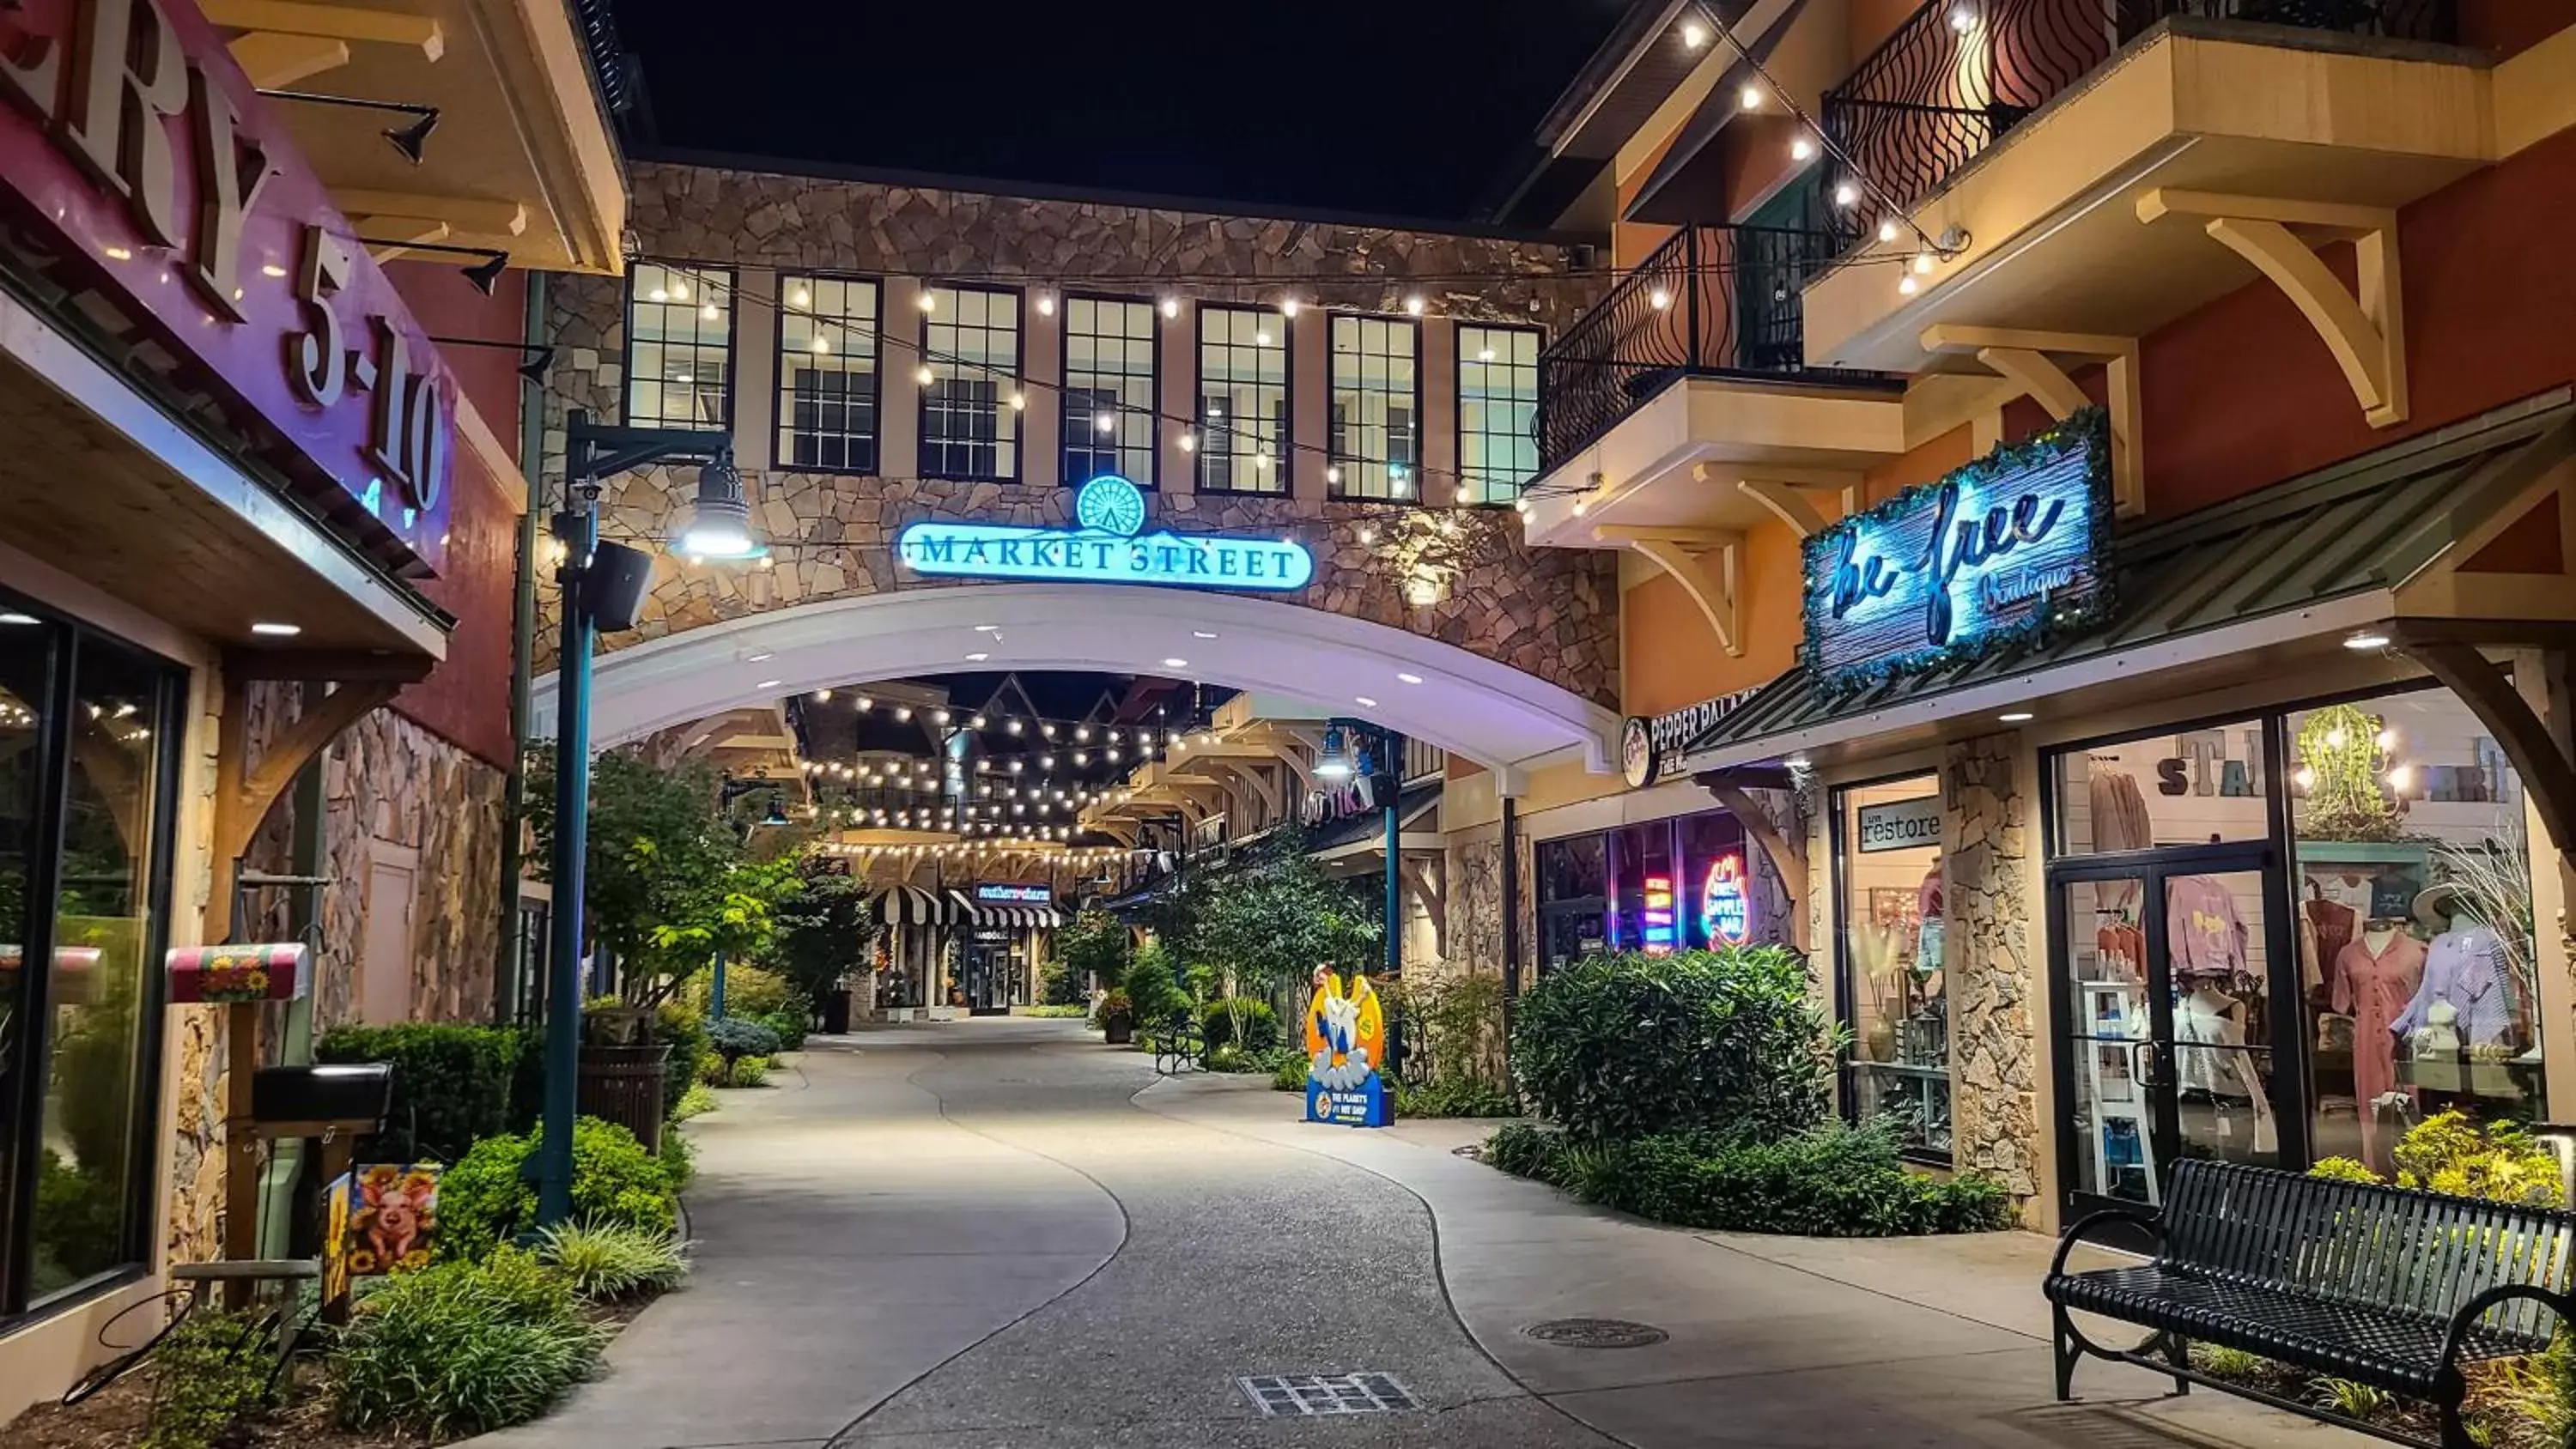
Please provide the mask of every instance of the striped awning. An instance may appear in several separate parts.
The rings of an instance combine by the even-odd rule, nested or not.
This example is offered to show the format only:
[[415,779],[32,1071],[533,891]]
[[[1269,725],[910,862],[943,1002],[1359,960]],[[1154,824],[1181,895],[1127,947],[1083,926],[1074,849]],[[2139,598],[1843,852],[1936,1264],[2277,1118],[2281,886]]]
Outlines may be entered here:
[[988,905],[977,905],[964,890],[951,887],[944,892],[948,920],[973,924],[993,924],[997,919],[994,908]]
[[1037,929],[1061,926],[1065,918],[1052,906],[1030,903],[974,902],[961,892],[951,891],[959,907],[972,913],[964,918],[982,925],[1013,929]]
[[931,891],[906,884],[897,884],[882,890],[869,902],[868,910],[879,920],[890,926],[913,924],[944,924],[956,918],[951,907]]

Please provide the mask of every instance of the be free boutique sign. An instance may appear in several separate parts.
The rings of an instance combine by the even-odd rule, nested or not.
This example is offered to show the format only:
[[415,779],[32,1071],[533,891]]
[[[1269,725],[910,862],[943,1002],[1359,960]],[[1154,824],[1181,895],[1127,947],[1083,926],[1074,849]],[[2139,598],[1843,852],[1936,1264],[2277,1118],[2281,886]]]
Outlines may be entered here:
[[1125,478],[1105,474],[1084,484],[1076,499],[1076,528],[1056,528],[929,521],[910,524],[897,537],[898,562],[920,574],[1026,580],[1146,584],[1280,592],[1304,587],[1313,577],[1313,561],[1305,547],[1286,539],[1143,532],[1146,510],[1143,491]]

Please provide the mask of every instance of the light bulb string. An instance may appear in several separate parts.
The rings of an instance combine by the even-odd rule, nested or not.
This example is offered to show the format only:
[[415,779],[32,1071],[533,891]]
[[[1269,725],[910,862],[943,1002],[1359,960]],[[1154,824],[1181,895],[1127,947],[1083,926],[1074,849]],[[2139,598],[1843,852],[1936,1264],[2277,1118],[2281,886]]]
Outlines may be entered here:
[[[1708,0],[1692,0],[1693,6],[1714,32],[1758,78],[1764,87],[1803,128],[1801,134],[1813,140],[1820,150],[1842,166],[1881,207],[1880,220],[1897,220],[1918,239],[1921,249],[1947,261],[1962,249],[1944,246],[1913,220],[1908,208],[1883,186],[1772,75]],[[1895,261],[1901,264],[1908,259],[1861,253],[1827,262],[1827,271],[1873,262]]]

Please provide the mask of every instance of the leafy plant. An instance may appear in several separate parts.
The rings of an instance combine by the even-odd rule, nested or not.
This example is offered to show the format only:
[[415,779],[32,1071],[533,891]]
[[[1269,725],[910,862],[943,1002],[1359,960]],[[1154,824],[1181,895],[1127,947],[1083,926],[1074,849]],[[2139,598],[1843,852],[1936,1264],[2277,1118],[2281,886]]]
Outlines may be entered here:
[[1189,960],[1214,967],[1228,982],[1226,1002],[1246,1005],[1308,980],[1318,965],[1333,963],[1349,970],[1377,957],[1383,933],[1368,901],[1344,882],[1330,878],[1305,853],[1299,831],[1283,830],[1266,837],[1243,864],[1215,874],[1197,905],[1187,933],[1175,938]]
[[[792,1006],[803,1009],[799,993],[784,974],[746,963],[729,962],[725,970],[727,1017],[765,1019]],[[712,970],[692,977],[680,995],[705,1014],[712,1012]]]
[[695,1146],[686,1136],[676,1131],[666,1131],[663,1135],[659,1153],[667,1185],[675,1193],[684,1191],[693,1183],[695,1175]]
[[1824,1121],[1832,1082],[1834,1035],[1812,998],[1804,958],[1781,947],[1755,946],[1652,957],[1629,953],[1595,956],[1543,977],[1520,1001],[1513,1033],[1513,1055],[1522,1097],[1576,1139],[1623,1139],[1715,1126],[1754,1142],[1794,1136]]
[[1019,1013],[1027,1017],[1043,1019],[1079,1019],[1089,1017],[1092,1009],[1086,1004],[1079,1003],[1063,1004],[1048,1003],[1026,1007]]
[[1095,1028],[1110,1030],[1121,1026],[1133,1028],[1136,1013],[1124,988],[1113,988],[1104,994],[1092,1013],[1092,1024]]
[[1178,984],[1174,961],[1169,951],[1158,941],[1147,945],[1135,953],[1124,981],[1124,993],[1129,1003],[1133,1022],[1147,1028],[1157,1028],[1174,1015],[1190,1008],[1189,998]]
[[800,1050],[804,1045],[810,1029],[810,1017],[802,1005],[792,1004],[758,1019],[778,1036],[782,1052]]
[[1243,1050],[1258,1052],[1277,1045],[1281,1039],[1281,1029],[1275,1012],[1267,1001],[1244,998],[1226,998],[1206,1004],[1200,1014],[1205,1038],[1211,1048],[1239,1044]]
[[2188,1351],[2193,1367],[2212,1376],[2242,1382],[2261,1383],[2282,1367],[2274,1361],[2250,1352],[2215,1344],[2193,1342]]
[[158,1381],[142,1449],[208,1449],[231,1438],[237,1426],[275,1404],[278,1370],[273,1316],[265,1311],[232,1311],[200,1306],[181,1319],[153,1352]]
[[755,1054],[736,1058],[727,1066],[724,1085],[733,1088],[755,1088],[765,1086],[768,1074],[772,1067],[772,1060],[769,1056]]
[[2352,1380],[2334,1377],[2321,1377],[2311,1381],[2309,1397],[2318,1405],[2342,1417],[2367,1422],[2396,1407],[2396,1397],[2381,1388]]
[[[660,966],[653,939],[661,928],[694,915],[708,898],[721,896],[721,881],[744,857],[739,837],[723,822],[718,808],[719,778],[712,766],[696,762],[669,768],[657,766],[632,749],[601,752],[593,761],[584,883],[591,933],[621,959]],[[551,750],[539,749],[531,767],[527,800],[537,840],[533,859],[541,869],[551,858],[554,830]],[[709,952],[682,963],[682,976],[706,963]]]
[[728,1016],[708,1023],[707,1034],[710,1046],[730,1070],[746,1057],[773,1057],[783,1048],[778,1033],[766,1023],[743,1017]]
[[1406,1025],[1407,1048],[1402,1060],[1402,1074],[1420,1084],[1449,1079],[1475,1080],[1498,1090],[1503,1086],[1503,1001],[1500,978],[1492,975],[1470,974],[1444,980],[1402,984],[1394,1007]]
[[[722,1100],[704,1083],[691,1081],[668,1120],[674,1123],[682,1122],[718,1110]],[[665,1142],[671,1141],[675,1134],[665,1132]]]
[[691,1087],[701,1084],[701,1064],[714,1058],[702,1014],[681,1000],[662,1002],[653,1019],[653,1041],[669,1046],[664,1079],[664,1104],[666,1117],[672,1116]]
[[1057,933],[1055,962],[1046,979],[1049,1004],[1079,1004],[1092,981],[1111,986],[1123,981],[1132,951],[1130,930],[1123,922],[1103,911],[1087,910],[1077,914],[1074,921]]
[[1310,1071],[1310,1061],[1292,1054],[1288,1058],[1275,1061],[1271,1069],[1271,1083],[1274,1090],[1303,1093],[1307,1089]]
[[595,1302],[609,1302],[647,1291],[660,1292],[678,1284],[689,1272],[687,1245],[668,1232],[658,1233],[625,1226],[571,1224],[545,1229],[539,1236],[534,1250],[539,1261],[563,1275],[577,1296]]
[[801,863],[797,889],[780,901],[775,909],[774,961],[780,974],[810,1001],[818,1000],[867,967],[868,949],[885,928],[865,907],[870,895],[865,882],[849,874],[844,863],[813,855]]
[[567,1279],[516,1248],[500,1247],[482,1262],[450,1262],[385,1279],[360,1299],[330,1358],[339,1418],[351,1428],[395,1427],[440,1439],[488,1431],[532,1419],[596,1369],[605,1335],[584,1316]]
[[[2510,1123],[2479,1123],[2456,1109],[2430,1116],[2408,1131],[2392,1151],[2399,1186],[2446,1194],[2530,1206],[2566,1206],[2564,1184],[2556,1154],[2536,1143],[2521,1126]],[[2382,1183],[2387,1180],[2363,1164],[2348,1158],[2328,1158],[2311,1167],[2309,1175],[2343,1181]]]
[[1545,1180],[1545,1165],[1558,1149],[1560,1134],[1530,1123],[1512,1123],[1504,1126],[1487,1138],[1480,1159],[1501,1171],[1519,1176]]
[[2348,703],[2313,709],[2302,721],[2294,744],[2304,780],[2300,834],[2305,839],[2382,841],[2396,838],[2400,826],[2393,800],[2381,782],[2388,765],[2382,720]]
[[[538,1191],[526,1168],[542,1137],[541,1131],[523,1136],[505,1134],[480,1142],[441,1178],[438,1250],[443,1259],[479,1259],[535,1224]],[[619,1224],[668,1233],[676,1220],[669,1180],[661,1160],[652,1154],[624,1127],[594,1118],[578,1118],[574,1132],[572,1197],[573,1219],[590,1224]]]
[[1445,1076],[1419,1085],[1399,1079],[1394,1085],[1398,1119],[1426,1117],[1495,1117],[1515,1115],[1516,1106],[1504,1089],[1479,1079],[1465,1076]]
[[314,1046],[315,1061],[336,1064],[381,1062],[393,1067],[391,1108],[370,1160],[397,1162],[454,1161],[480,1139],[507,1132],[511,1128],[514,1087],[522,1053],[522,1034],[510,1029],[454,1023],[409,1023],[385,1026],[343,1026],[326,1033]]

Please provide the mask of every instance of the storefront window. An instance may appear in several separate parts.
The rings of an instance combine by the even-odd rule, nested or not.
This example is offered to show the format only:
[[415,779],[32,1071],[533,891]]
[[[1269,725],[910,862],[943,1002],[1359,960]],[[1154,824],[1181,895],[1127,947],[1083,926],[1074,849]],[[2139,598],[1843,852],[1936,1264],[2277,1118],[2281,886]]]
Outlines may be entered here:
[[1651,955],[1670,954],[1682,945],[1678,871],[1671,820],[1624,827],[1609,834],[1615,907],[1611,925],[1614,948],[1641,951]]
[[[0,1314],[38,1307],[139,1262],[148,1221],[149,1119],[167,841],[164,792],[177,689],[173,671],[96,636],[0,602],[0,1130]],[[24,1280],[9,1281],[6,1264],[26,1264]]]
[[1838,791],[1841,843],[1838,857],[1842,1003],[1853,1034],[1847,1099],[1850,1113],[1858,1121],[1891,1120],[1907,1153],[1946,1164],[1951,1158],[1952,1134],[1941,849],[1942,813],[1935,778],[1923,776]]
[[1721,949],[1773,938],[1771,923],[1756,898],[1755,863],[1749,856],[1743,826],[1730,814],[1720,811],[1685,817],[1679,824],[1681,839],[1680,893],[1687,946],[1700,949]]
[[1534,850],[1538,888],[1539,974],[1568,967],[1578,958],[1607,949],[1607,837],[1601,833],[1539,842]]
[[2545,1115],[2530,863],[2522,788],[2498,746],[2468,708],[2445,689],[2425,689],[2292,713],[2286,722],[2296,866],[2293,882],[2314,1154],[2356,1158],[2386,1172],[2394,1140],[2425,1115],[2456,1106],[2482,1117],[2534,1118]]
[[2057,757],[2058,855],[2073,856],[2267,838],[2270,834],[2263,725],[2260,720],[2245,720],[2092,748]]

